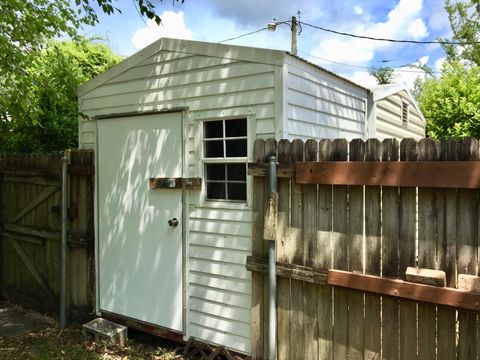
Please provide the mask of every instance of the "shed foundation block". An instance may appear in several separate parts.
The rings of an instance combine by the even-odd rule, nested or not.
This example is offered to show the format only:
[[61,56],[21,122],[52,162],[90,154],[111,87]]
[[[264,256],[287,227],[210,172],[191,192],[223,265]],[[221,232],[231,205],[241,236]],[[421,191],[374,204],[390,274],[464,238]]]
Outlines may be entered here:
[[104,340],[108,342],[113,345],[126,346],[127,341],[128,337],[127,327],[120,325],[108,320],[101,318],[97,318],[83,325],[82,330],[83,335],[87,337],[92,337],[96,340]]

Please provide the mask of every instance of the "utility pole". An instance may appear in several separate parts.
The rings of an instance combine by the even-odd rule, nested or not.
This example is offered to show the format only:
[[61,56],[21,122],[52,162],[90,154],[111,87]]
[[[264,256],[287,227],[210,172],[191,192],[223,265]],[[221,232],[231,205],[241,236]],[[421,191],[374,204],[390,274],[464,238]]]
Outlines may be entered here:
[[294,16],[292,16],[291,25],[291,54],[297,56],[297,18]]

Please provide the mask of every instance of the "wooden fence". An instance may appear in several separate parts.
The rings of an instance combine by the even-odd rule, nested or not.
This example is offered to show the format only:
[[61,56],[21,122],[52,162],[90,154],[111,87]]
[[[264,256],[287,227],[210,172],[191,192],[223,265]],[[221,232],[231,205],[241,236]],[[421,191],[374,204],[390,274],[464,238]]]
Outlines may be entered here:
[[[252,274],[252,358],[266,358],[268,313],[267,305],[268,289],[265,262],[267,245],[264,236],[265,205],[269,198],[265,162],[272,153],[278,156],[279,167],[277,224],[276,229],[277,267],[277,358],[285,359],[479,359],[479,325],[477,312],[444,305],[450,303],[450,295],[436,299],[432,295],[439,289],[420,288],[409,295],[402,294],[403,281],[393,281],[394,287],[381,286],[387,296],[351,289],[362,288],[365,278],[386,283],[387,278],[405,279],[406,267],[413,266],[446,271],[447,288],[441,288],[458,300],[458,296],[471,296],[463,305],[479,309],[480,295],[469,292],[454,292],[459,274],[478,275],[479,217],[479,191],[471,188],[414,187],[311,184],[300,184],[296,176],[294,163],[307,161],[360,162],[479,161],[479,145],[477,140],[468,138],[459,140],[443,140],[436,143],[430,139],[397,141],[389,139],[381,143],[377,140],[324,140],[317,142],[258,140],[255,144],[254,154],[256,163],[249,165],[249,173],[254,175],[254,206],[253,256],[246,263]],[[343,270],[359,275],[359,280],[350,281],[345,287],[331,286],[330,269]],[[410,296],[427,296],[433,303],[411,301]],[[444,171],[439,175],[431,176],[428,183],[437,184],[440,177],[447,178]],[[449,176],[453,178],[463,175],[452,172]],[[375,275],[369,278],[363,274]]]
[[[1,261],[0,270],[1,290],[4,296],[16,302],[54,315],[58,313],[60,285],[61,227],[61,154],[0,154],[0,241]],[[69,205],[68,243],[69,247],[68,268],[68,302],[72,316],[83,317],[94,309],[94,241],[93,218],[93,165],[94,157],[92,151],[72,151],[69,169]]]

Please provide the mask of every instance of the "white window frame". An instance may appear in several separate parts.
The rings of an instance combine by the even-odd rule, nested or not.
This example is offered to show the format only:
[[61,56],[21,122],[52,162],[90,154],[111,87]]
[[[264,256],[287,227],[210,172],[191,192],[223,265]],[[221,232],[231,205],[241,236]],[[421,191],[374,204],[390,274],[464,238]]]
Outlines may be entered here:
[[[247,172],[247,164],[249,160],[250,147],[249,140],[251,138],[249,130],[251,119],[249,116],[231,116],[233,117],[228,117],[205,119],[200,122],[201,132],[201,167],[203,174],[203,184],[202,203],[206,205],[224,204],[228,204],[244,206],[248,205],[250,202],[249,190],[251,187],[248,174],[247,173],[245,181],[246,191],[246,196],[245,200],[213,199],[207,199],[207,186],[206,171],[205,169],[207,164],[245,164]],[[226,157],[226,140],[246,140],[246,145],[247,149],[246,156],[242,157]],[[245,120],[247,130],[245,136],[233,137],[226,137],[226,129],[225,122],[230,120]],[[222,129],[223,133],[221,138],[211,138],[205,139],[204,132],[206,122],[222,121]],[[223,140],[223,156],[214,158],[205,156],[205,143],[211,141],[219,141]],[[228,179],[225,179],[225,183],[227,183]]]

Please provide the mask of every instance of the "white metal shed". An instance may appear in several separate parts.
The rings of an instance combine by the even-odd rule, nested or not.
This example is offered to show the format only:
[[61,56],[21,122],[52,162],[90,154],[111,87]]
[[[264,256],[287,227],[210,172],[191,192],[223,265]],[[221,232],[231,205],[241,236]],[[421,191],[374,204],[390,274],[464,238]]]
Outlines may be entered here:
[[[79,120],[79,147],[96,149],[96,248],[97,312],[122,317],[176,333],[185,339],[193,337],[249,354],[251,345],[251,275],[245,268],[246,257],[251,254],[252,212],[251,180],[246,174],[246,162],[251,161],[253,141],[257,138],[367,138],[377,130],[372,125],[372,92],[328,71],[281,51],[164,38],[147,47],[79,88],[79,111],[86,115]],[[202,179],[201,189],[184,189],[196,178]],[[159,178],[160,188],[150,189],[149,178]],[[183,189],[164,187],[176,186],[184,178]]]

